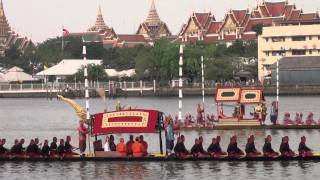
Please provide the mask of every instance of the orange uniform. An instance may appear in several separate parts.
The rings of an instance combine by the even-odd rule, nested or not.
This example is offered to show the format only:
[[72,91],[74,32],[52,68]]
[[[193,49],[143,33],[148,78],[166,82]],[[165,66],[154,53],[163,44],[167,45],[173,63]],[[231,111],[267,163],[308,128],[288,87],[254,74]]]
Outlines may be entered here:
[[146,141],[142,141],[141,143],[143,147],[142,152],[143,150],[144,155],[147,155],[148,153],[148,145]]
[[127,154],[126,148],[126,144],[121,142],[117,144],[116,148],[117,152],[119,152],[122,156],[126,156]]
[[143,145],[139,142],[134,142],[132,145],[133,156],[136,157],[143,157],[144,155],[144,150],[142,149],[144,149]]

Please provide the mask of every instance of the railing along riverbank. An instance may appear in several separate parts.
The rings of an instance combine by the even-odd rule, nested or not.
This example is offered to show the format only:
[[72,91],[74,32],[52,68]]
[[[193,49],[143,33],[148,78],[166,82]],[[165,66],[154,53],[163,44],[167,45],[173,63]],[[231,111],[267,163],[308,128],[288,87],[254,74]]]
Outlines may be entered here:
[[[154,81],[144,81],[128,82],[124,81],[118,82],[114,81],[104,82],[92,82],[89,83],[89,88],[91,96],[98,96],[97,90],[104,91],[107,97],[147,96],[178,96],[178,85],[173,81],[166,83],[161,83]],[[71,97],[83,97],[85,88],[83,83],[60,83],[55,82],[53,83],[33,83],[11,84],[0,84],[0,97],[54,97],[59,94]],[[280,86],[280,95],[320,95],[320,84],[318,85],[284,85]],[[205,95],[210,96],[215,95],[215,89],[222,86],[227,87],[250,86],[263,86],[256,84],[223,84],[212,81],[205,81]],[[183,89],[185,96],[202,96],[201,83],[185,83]],[[263,87],[266,95],[274,95],[276,92],[276,87],[272,85],[268,85]]]

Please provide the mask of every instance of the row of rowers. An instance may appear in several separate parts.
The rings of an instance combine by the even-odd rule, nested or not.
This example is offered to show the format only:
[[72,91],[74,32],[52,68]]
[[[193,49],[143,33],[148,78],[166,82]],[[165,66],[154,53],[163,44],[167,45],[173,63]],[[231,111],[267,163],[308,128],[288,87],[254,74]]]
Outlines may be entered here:
[[[202,145],[203,139],[201,136],[195,139],[195,143],[189,152],[184,145],[185,137],[182,135],[178,137],[178,141],[174,149],[174,155],[178,157],[187,157],[185,156],[202,157],[206,156],[217,157],[225,156],[234,157],[241,157],[245,155],[248,157],[264,156],[267,157],[277,157],[280,155],[284,157],[293,157],[297,154],[290,148],[289,144],[289,140],[288,136],[283,137],[282,140],[279,151],[280,151],[280,154],[273,149],[271,143],[272,139],[269,134],[265,139],[265,143],[263,147],[263,151],[262,153],[257,150],[255,146],[255,139],[253,135],[248,138],[247,143],[245,149],[245,153],[238,147],[237,142],[237,136],[232,136],[226,152],[221,149],[220,142],[220,135],[212,139],[212,143],[210,145],[207,149],[207,151],[205,151]],[[300,157],[309,157],[314,155],[311,149],[307,147],[306,142],[306,138],[303,136],[299,145],[298,152]]]
[[14,145],[9,149],[5,148],[6,139],[0,139],[0,155],[22,155],[37,156],[41,155],[46,157],[54,155],[65,156],[69,154],[70,155],[74,154],[73,150],[77,149],[75,148],[70,144],[71,140],[71,136],[66,136],[66,140],[62,139],[61,138],[58,146],[57,142],[57,138],[55,136],[53,139],[49,147],[49,143],[48,140],[44,140],[44,143],[39,143],[39,138],[31,139],[29,145],[26,147],[24,147],[25,140],[23,139],[19,139],[21,140],[15,139],[14,141]]

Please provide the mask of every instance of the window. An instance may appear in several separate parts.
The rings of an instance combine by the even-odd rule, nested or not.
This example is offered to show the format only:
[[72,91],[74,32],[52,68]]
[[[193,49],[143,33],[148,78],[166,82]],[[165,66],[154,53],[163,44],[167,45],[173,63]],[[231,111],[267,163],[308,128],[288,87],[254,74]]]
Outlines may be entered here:
[[306,55],[306,50],[293,50],[292,53],[292,55]]
[[272,40],[272,42],[284,42],[285,41],[285,37],[273,37]]
[[272,56],[283,56],[285,52],[283,51],[272,51]]
[[268,42],[269,38],[266,38],[266,42]]
[[320,36],[318,36],[318,40],[320,40]]
[[293,38],[292,36],[292,41],[305,41],[306,39],[306,37],[304,36],[294,36]]
[[266,56],[269,56],[270,54],[268,50],[266,53]]
[[312,36],[309,36],[309,40],[312,40]]
[[309,50],[309,54],[312,54],[312,50]]

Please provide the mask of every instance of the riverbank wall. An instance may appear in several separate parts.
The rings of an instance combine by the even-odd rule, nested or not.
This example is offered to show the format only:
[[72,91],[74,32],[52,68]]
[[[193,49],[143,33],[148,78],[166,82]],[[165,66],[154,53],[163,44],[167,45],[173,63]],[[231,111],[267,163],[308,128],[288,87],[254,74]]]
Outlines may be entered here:
[[[0,91],[0,98],[54,98],[58,95],[62,95],[68,97],[75,98],[79,98],[84,97],[84,90],[67,91],[69,92],[59,91],[35,91],[29,90],[31,91],[5,91],[7,92]],[[157,87],[154,89],[141,90],[129,91],[125,91],[119,88],[117,88],[111,95],[106,89],[106,97],[153,97],[151,96],[158,97],[177,97],[179,93],[178,88],[164,87]],[[280,86],[280,96],[292,96],[315,95],[320,95],[320,85],[302,85],[298,86]],[[201,88],[184,87],[183,90],[183,96],[202,96],[202,92]],[[271,96],[276,95],[276,86],[265,86],[264,89],[265,95],[269,95]],[[214,97],[217,88],[205,88],[205,95]],[[95,89],[90,89],[90,97],[99,97],[99,95]]]

